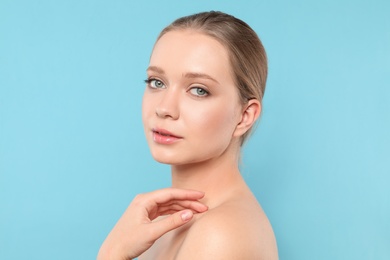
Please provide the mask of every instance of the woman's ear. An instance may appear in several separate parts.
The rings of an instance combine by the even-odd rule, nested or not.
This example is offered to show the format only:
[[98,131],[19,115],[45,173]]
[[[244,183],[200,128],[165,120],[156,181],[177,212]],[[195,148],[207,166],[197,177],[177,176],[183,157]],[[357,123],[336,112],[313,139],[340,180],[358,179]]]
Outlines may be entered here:
[[241,115],[241,119],[238,124],[234,132],[234,136],[238,137],[243,135],[244,134],[251,128],[258,118],[261,112],[261,106],[260,102],[256,99],[252,99],[248,101],[248,102],[243,108],[242,114]]

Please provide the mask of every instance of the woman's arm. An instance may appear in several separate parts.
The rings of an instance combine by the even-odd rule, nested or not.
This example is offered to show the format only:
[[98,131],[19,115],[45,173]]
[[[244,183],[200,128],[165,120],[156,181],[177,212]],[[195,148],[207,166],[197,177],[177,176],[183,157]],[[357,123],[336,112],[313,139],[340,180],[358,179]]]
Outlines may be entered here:
[[[100,248],[97,258],[99,260],[128,260],[137,257],[150,248],[157,239],[169,231],[179,227],[189,222],[192,218],[194,213],[200,213],[206,211],[208,207],[198,201],[204,196],[203,192],[179,189],[167,188],[168,189],[159,190],[145,194],[137,195],[110,233]],[[164,215],[168,215],[167,217],[153,222],[156,218]]]

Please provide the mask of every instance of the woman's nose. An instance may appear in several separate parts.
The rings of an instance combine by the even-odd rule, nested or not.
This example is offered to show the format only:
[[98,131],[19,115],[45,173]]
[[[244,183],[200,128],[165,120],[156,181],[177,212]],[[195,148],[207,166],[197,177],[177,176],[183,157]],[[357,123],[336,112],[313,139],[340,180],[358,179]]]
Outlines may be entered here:
[[156,115],[161,118],[170,118],[175,120],[179,118],[179,110],[178,106],[179,100],[179,93],[176,91],[171,90],[171,92],[168,88],[163,95],[162,94],[161,99],[157,106],[156,105],[155,111]]

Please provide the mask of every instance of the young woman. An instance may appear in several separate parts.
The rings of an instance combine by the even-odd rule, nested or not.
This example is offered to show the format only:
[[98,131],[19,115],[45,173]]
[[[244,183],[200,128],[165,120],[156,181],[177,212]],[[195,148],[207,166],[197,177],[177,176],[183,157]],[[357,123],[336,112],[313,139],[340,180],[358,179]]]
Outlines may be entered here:
[[269,221],[241,175],[239,169],[240,149],[261,111],[261,103],[264,92],[267,73],[267,64],[265,51],[255,32],[244,22],[232,16],[219,12],[205,12],[178,19],[162,31],[154,47],[147,70],[146,88],[143,101],[143,120],[146,137],[154,160],[171,165],[172,187],[137,196],[130,205],[104,242],[99,252],[98,259],[131,259],[137,257],[142,260],[147,259],[214,259],[278,259],[275,237]]

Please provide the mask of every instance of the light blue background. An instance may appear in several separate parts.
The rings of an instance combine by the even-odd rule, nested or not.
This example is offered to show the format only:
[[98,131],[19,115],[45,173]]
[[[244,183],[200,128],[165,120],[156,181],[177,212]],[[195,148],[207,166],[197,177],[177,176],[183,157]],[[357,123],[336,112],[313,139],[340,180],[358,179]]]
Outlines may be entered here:
[[390,259],[390,12],[390,1],[185,1],[35,1],[0,0],[0,259],[94,259],[101,243],[134,196],[138,193],[169,186],[169,167],[154,163],[143,136],[140,105],[144,86],[145,71],[152,46],[159,31],[177,17],[211,9],[228,12],[246,21],[258,32],[267,50],[269,58],[269,77],[261,122],[256,132],[243,151],[242,172],[272,222],[277,239],[281,259]]

